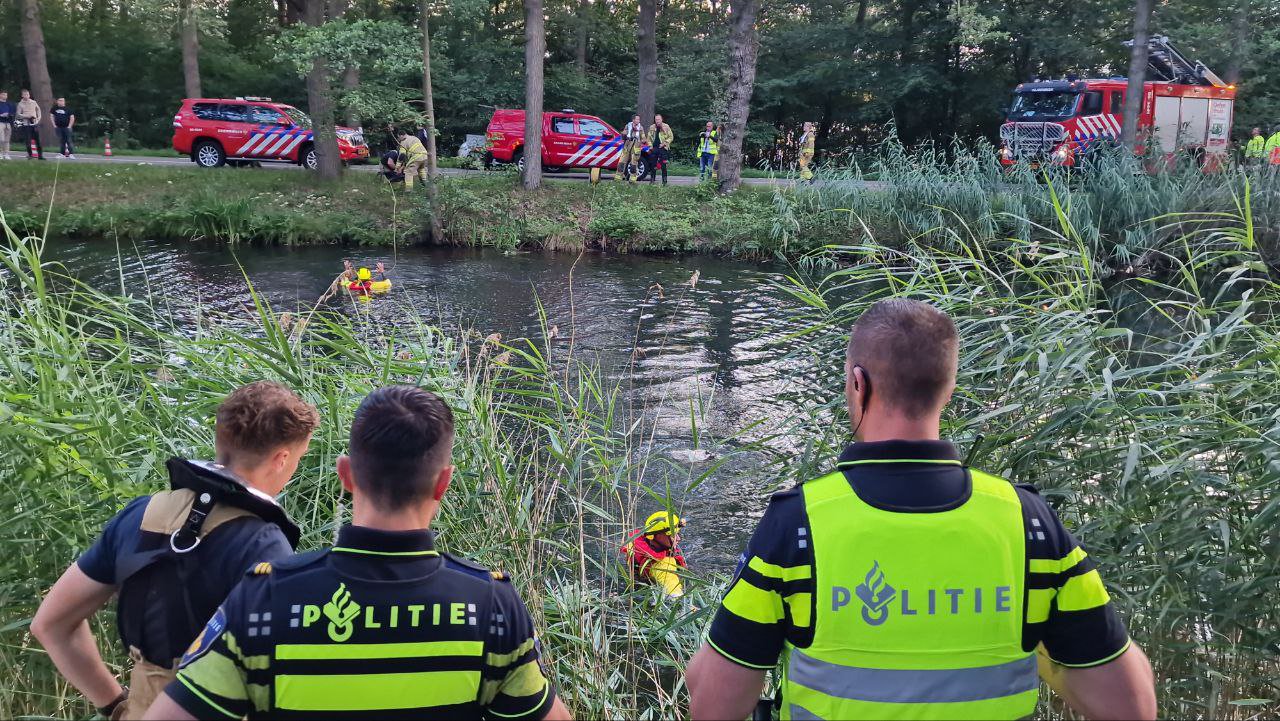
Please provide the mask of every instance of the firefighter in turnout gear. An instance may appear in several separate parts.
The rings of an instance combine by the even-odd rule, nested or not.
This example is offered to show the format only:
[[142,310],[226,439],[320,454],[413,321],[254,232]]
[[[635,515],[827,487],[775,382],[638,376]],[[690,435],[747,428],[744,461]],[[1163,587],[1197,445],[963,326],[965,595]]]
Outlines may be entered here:
[[638,166],[645,141],[645,133],[638,113],[623,129],[624,144],[615,173],[615,180],[628,180],[635,183],[638,178]]
[[658,114],[655,118],[655,123],[649,127],[646,136],[652,148],[651,155],[651,164],[647,172],[651,183],[656,181],[658,171],[661,171],[663,185],[667,185],[667,164],[669,160],[670,148],[674,138],[674,134],[670,125],[665,123],[662,115]]
[[[217,409],[215,448],[217,463],[171,459],[167,464],[172,489],[133,500],[106,525],[99,540],[64,573],[42,603],[30,627],[62,674],[107,718],[139,719],[174,675],[177,662],[231,589],[255,565],[291,557],[300,533],[273,499],[290,480],[319,420],[316,410],[279,383],[257,382],[235,390]],[[102,661],[86,621],[114,595],[118,595],[117,622],[121,639],[133,662],[128,693],[120,685]]]
[[799,142],[800,146],[800,152],[798,160],[800,181],[805,182],[810,182],[814,179],[811,167],[815,153],[816,136],[813,122],[804,122],[803,127],[803,132]]
[[942,412],[955,387],[959,342],[954,322],[938,309],[919,301],[893,299],[876,302],[856,321],[845,357],[845,392],[855,441],[825,475],[774,495],[741,559],[706,639],[686,673],[693,719],[746,718],[756,705],[767,671],[782,661],[779,708],[782,719],[936,718],[1011,719],[1031,716],[1036,710],[1040,674],[1082,717],[1152,719],[1156,711],[1152,673],[1144,654],[1129,638],[1093,562],[1034,489],[967,467],[951,444],[939,438]]
[[412,189],[415,176],[426,184],[427,178],[427,171],[428,153],[420,138],[400,128],[397,132],[400,171],[404,177],[405,189]]
[[339,457],[336,470],[344,489],[352,494],[352,523],[341,528],[335,546],[256,568],[232,592],[185,655],[176,678],[148,713],[150,719],[294,718],[305,719],[433,718],[568,719],[568,714],[540,666],[540,653],[531,618],[508,577],[439,551],[430,526],[452,478],[453,414],[437,396],[413,386],[392,386],[373,391],[357,408],[351,427],[349,455]]

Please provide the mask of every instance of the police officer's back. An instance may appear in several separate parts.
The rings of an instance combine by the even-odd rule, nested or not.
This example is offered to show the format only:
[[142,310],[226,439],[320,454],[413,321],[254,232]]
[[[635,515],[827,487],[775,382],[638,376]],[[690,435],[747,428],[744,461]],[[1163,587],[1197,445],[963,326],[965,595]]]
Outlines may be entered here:
[[[218,408],[216,423],[216,464],[173,459],[168,462],[171,489],[133,500],[106,525],[98,541],[56,582],[37,613],[31,628],[59,669],[94,705],[123,719],[139,718],[173,675],[176,664],[226,595],[255,563],[290,557],[299,531],[273,499],[291,478],[318,422],[318,413],[281,384],[264,381],[243,386],[229,395]],[[133,662],[129,699],[98,655],[84,621],[118,593],[117,625]]]
[[894,299],[874,304],[855,324],[846,359],[846,394],[856,439],[827,474],[773,497],[688,675],[693,718],[744,718],[755,704],[767,671],[782,659],[781,718],[1020,718],[1034,713],[1038,694],[1037,661],[1046,679],[1078,711],[1089,717],[1154,718],[1154,689],[1147,659],[1130,640],[1091,561],[1035,490],[965,467],[951,444],[939,439],[940,416],[954,388],[958,352],[955,326],[945,314],[923,303]]
[[358,408],[351,430],[350,455],[339,458],[337,473],[352,496],[353,524],[341,529],[335,547],[260,566],[248,575],[211,619],[201,639],[184,658],[178,676],[148,713],[148,718],[476,718],[481,716],[528,719],[568,718],[542,670],[531,618],[507,577],[439,552],[429,525],[451,480],[452,416],[446,404],[428,392],[404,385],[373,391]]

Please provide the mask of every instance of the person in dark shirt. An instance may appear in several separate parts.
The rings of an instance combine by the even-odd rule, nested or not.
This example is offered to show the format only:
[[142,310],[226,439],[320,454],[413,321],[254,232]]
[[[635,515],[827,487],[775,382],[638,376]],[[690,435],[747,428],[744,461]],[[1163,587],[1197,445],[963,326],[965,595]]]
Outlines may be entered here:
[[6,160],[10,159],[10,149],[12,130],[16,109],[15,105],[8,101],[8,92],[0,91],[0,157]]
[[431,525],[452,479],[453,414],[441,398],[417,387],[402,385],[376,389],[362,401],[351,424],[349,454],[338,457],[336,471],[344,490],[351,493],[352,523],[341,528],[334,546],[256,568],[233,591],[183,658],[177,676],[146,714],[147,719],[297,718],[302,719],[568,719],[569,715],[544,672],[533,621],[509,577],[438,550]]
[[1143,652],[1131,641],[1094,564],[1036,490],[966,467],[952,445],[939,437],[941,414],[955,387],[959,338],[950,317],[923,302],[895,299],[876,303],[855,323],[845,360],[846,394],[855,439],[826,475],[774,495],[741,560],[704,644],[689,666],[690,714],[693,719],[745,718],[755,708],[767,671],[783,661],[780,718],[1021,718],[1035,713],[1040,676],[1085,718],[1155,718],[1153,673]]
[[60,144],[60,152],[65,157],[74,159],[73,130],[75,126],[76,118],[74,111],[68,108],[64,97],[58,97],[55,102],[55,106],[50,112]]
[[[49,592],[32,620],[31,629],[61,673],[106,717],[139,719],[175,671],[177,662],[206,621],[247,570],[257,564],[289,557],[298,540],[298,531],[273,499],[289,483],[320,419],[315,409],[278,382],[261,381],[244,386],[231,393],[218,408],[215,439],[216,463],[169,460],[172,490],[132,500],[107,523],[98,541],[70,566]],[[133,661],[129,691],[122,687],[103,661],[86,621],[118,594],[117,621],[120,635]]]

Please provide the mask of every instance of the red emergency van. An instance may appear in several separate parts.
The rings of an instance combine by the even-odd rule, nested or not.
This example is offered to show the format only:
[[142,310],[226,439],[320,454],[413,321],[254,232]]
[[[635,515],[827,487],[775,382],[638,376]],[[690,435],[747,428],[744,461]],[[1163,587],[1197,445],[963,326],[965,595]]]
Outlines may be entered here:
[[[240,97],[232,99],[188,98],[173,118],[173,147],[176,152],[189,156],[200,167],[219,167],[229,162],[276,161],[293,162],[314,170],[317,164],[311,121],[307,114],[292,106],[260,97]],[[338,126],[336,132],[342,162],[363,161],[370,155],[361,130]]]
[[[575,168],[615,168],[619,162],[625,141],[621,134],[599,117],[578,113],[570,108],[556,112],[544,112],[542,127],[542,163],[544,168],[552,171]],[[516,163],[523,169],[524,154],[525,111],[520,109],[495,109],[486,131],[486,140],[489,147],[486,160],[504,163]]]

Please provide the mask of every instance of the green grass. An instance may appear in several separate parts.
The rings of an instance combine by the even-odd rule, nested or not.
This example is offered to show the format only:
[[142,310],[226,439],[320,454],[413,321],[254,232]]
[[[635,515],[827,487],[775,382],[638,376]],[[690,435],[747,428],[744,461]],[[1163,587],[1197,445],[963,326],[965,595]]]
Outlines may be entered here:
[[[458,415],[457,476],[439,524],[445,547],[511,572],[542,630],[549,669],[579,717],[667,718],[681,715],[685,700],[679,672],[697,644],[725,579],[693,576],[690,604],[653,605],[647,590],[627,591],[616,565],[616,545],[639,507],[665,495],[642,484],[653,412],[620,401],[632,378],[606,379],[597,367],[549,342],[448,335],[412,315],[391,329],[324,308],[298,318],[259,306],[252,321],[201,314],[195,326],[181,327],[159,307],[82,287],[39,257],[39,241],[8,235],[0,257],[0,499],[9,511],[1,535],[0,715],[84,716],[88,708],[57,676],[26,628],[40,596],[124,501],[160,487],[167,455],[209,456],[212,411],[225,392],[245,381],[266,377],[283,380],[320,408],[323,424],[285,501],[305,530],[303,547],[323,545],[346,513],[331,471],[356,403],[369,389],[388,382],[416,382],[445,396]],[[826,250],[836,270],[816,284],[778,278],[808,309],[793,316],[791,393],[830,399],[793,416],[770,418],[765,441],[777,462],[758,471],[760,491],[816,475],[847,437],[837,358],[851,320],[874,299],[891,294],[927,299],[955,316],[963,339],[959,387],[943,428],[981,468],[1037,485],[1093,556],[1133,635],[1155,662],[1162,716],[1251,719],[1280,712],[1277,587],[1280,576],[1280,383],[1279,287],[1263,273],[1253,215],[1242,213],[1184,228],[1178,252],[1165,254],[1166,278],[1104,278],[1092,247],[1063,208],[1037,241],[1006,240],[996,246],[961,234],[943,249],[921,238],[889,244],[871,239]],[[100,638],[112,638],[109,616],[94,622]],[[108,641],[107,658],[119,669],[123,654]],[[1061,716],[1051,703],[1038,716]]]

